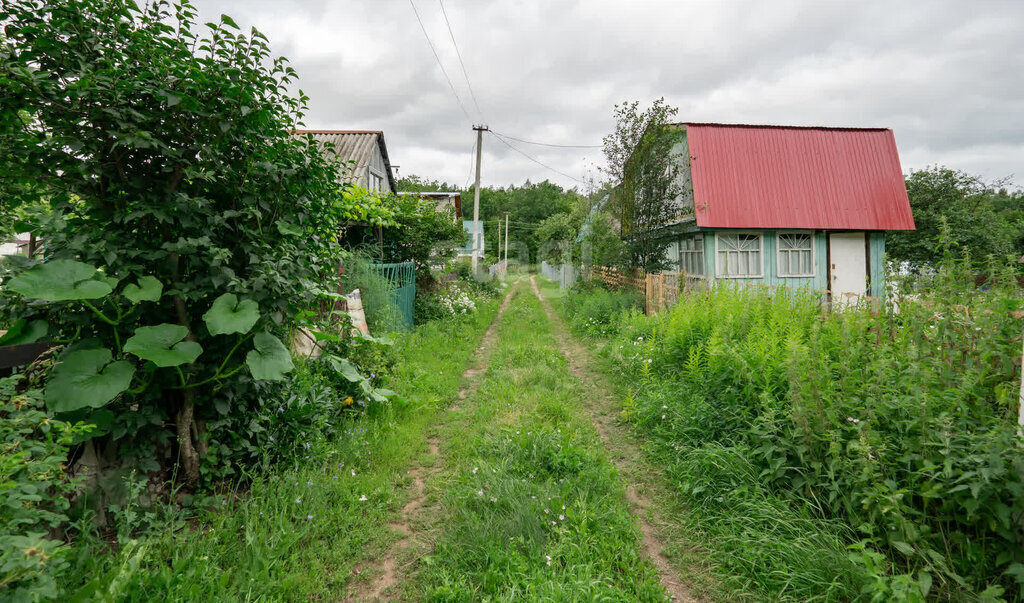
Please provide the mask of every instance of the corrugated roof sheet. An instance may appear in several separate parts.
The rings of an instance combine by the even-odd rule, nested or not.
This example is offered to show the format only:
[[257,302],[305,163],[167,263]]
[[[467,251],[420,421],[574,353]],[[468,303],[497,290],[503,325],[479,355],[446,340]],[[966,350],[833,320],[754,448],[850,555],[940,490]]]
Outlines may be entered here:
[[[364,168],[369,165],[375,146],[380,148],[387,169],[389,182],[391,190],[395,190],[395,184],[385,144],[382,131],[361,130],[296,130],[294,134],[311,134],[323,148],[328,142],[334,145],[333,152],[343,164],[350,161],[355,163],[350,169],[356,170]],[[342,173],[343,178],[352,177],[350,173]]]
[[696,222],[701,227],[738,228],[786,228],[876,230],[914,230],[914,224],[893,133],[886,129],[765,126],[687,123],[686,127],[690,158]]

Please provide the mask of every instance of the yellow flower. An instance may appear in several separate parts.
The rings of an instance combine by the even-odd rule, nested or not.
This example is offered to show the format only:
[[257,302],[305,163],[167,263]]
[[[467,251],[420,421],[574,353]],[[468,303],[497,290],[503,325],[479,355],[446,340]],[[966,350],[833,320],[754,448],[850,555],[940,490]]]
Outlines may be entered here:
[[353,402],[354,401],[352,397],[347,397],[344,401],[344,403],[347,407],[347,405],[351,405]]

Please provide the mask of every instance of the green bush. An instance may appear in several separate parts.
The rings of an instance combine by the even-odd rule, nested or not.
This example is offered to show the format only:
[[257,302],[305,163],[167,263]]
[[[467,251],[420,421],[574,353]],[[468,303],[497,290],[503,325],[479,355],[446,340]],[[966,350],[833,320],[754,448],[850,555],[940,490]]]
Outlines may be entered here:
[[65,466],[70,445],[85,435],[91,427],[53,419],[46,412],[41,389],[29,384],[21,374],[0,380],[0,599],[26,601],[57,598],[57,580],[67,567],[66,555],[69,548],[55,536],[68,520],[66,513],[77,483],[65,478]]
[[636,291],[612,291],[596,286],[588,281],[581,281],[563,298],[563,304],[571,320],[571,326],[576,332],[589,335],[606,335],[614,331],[616,321],[623,313],[643,309],[643,297]]
[[[1024,442],[1017,434],[1016,416],[1021,322],[1014,317],[1024,303],[1012,277],[981,291],[961,264],[949,264],[932,280],[916,284],[921,299],[823,313],[817,295],[794,292],[774,294],[761,288],[720,287],[683,300],[669,312],[656,317],[620,314],[605,354],[632,384],[624,411],[652,440],[688,504],[709,514],[714,538],[736,538],[731,528],[754,517],[750,508],[789,507],[789,522],[818,521],[821,547],[799,563],[808,566],[834,558],[840,544],[856,547],[846,556],[842,597],[935,596],[956,598],[1004,593],[1019,597],[1024,571],[1024,540],[1018,520],[1024,513]],[[820,597],[822,582],[794,569],[784,581],[730,554],[719,559],[765,596]],[[802,536],[777,524],[742,528],[746,557],[776,555],[785,538]],[[575,325],[585,327],[595,314],[593,307],[607,308],[607,293],[596,291],[566,304]]]

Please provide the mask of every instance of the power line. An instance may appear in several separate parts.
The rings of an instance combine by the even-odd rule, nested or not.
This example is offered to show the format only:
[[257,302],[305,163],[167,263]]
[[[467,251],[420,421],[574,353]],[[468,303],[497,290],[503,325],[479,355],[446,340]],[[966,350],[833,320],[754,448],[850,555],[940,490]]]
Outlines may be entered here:
[[494,132],[508,139],[528,144],[542,146],[561,148],[603,148],[603,145],[577,145],[559,144],[545,143],[529,141],[506,135]]
[[434,46],[431,41],[413,1],[409,0],[423,33],[434,56],[436,61],[442,72],[462,111],[469,121],[473,121],[465,107],[444,67]]
[[492,131],[490,132],[500,141],[514,151],[522,155],[533,162],[545,168],[586,186],[589,186],[588,183],[580,179],[565,173],[542,162],[507,142],[502,136]]
[[471,83],[452,29],[442,0],[439,0],[440,7],[455,50],[473,102],[482,121],[486,121],[484,117],[472,87]]

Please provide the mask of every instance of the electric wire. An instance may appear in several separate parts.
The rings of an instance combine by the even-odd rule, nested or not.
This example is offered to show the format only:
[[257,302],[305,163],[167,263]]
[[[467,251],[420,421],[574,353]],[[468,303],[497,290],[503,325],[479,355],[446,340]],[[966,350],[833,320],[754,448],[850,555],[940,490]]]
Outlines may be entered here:
[[550,147],[561,148],[603,148],[603,145],[576,145],[560,144],[546,143],[530,141],[495,132],[495,133],[508,139],[527,144]]
[[521,150],[509,143],[500,135],[491,130],[487,130],[500,141],[514,151],[522,155],[531,161],[551,171],[561,175],[585,186],[590,186],[585,181],[565,173],[544,163]]
[[472,86],[462,57],[452,29],[442,0],[439,0],[440,7],[453,45],[455,49],[463,75],[465,79],[472,99],[478,113],[482,121],[486,121],[480,108],[479,104]]
[[409,0],[415,14],[418,22],[432,52],[436,61],[457,101],[460,108],[470,122],[473,121],[459,95],[444,67],[434,46],[427,32],[413,1]]

